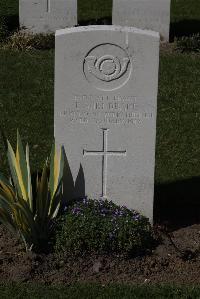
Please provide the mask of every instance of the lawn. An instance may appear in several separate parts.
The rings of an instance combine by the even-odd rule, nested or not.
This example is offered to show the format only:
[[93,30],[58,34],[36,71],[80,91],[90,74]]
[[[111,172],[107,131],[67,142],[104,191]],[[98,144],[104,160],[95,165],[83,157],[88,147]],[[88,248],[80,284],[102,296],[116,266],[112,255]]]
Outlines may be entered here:
[[[200,2],[197,0],[171,0],[171,23],[176,23],[181,22],[190,21],[190,25],[200,22]],[[78,17],[79,21],[80,21],[110,17],[112,12],[112,0],[78,0]],[[0,9],[0,15],[10,16],[18,15],[18,6],[19,0],[1,0]]]
[[[178,180],[200,175],[200,135],[199,131],[200,111],[200,105],[199,101],[200,95],[200,60],[199,55],[175,53],[171,54],[167,53],[161,51],[160,64],[158,108],[157,137],[156,168],[156,182],[158,183]],[[54,79],[54,55],[53,51],[39,51],[23,52],[7,51],[1,50],[0,75],[1,88],[0,91],[0,121],[1,125],[5,130],[12,142],[16,139],[16,128],[19,128],[24,141],[30,143],[31,155],[31,162],[34,170],[41,167],[47,155],[50,151],[51,145],[53,138],[53,101]],[[1,141],[0,145],[1,153],[1,165],[4,171],[6,161]]]
[[[199,125],[200,109],[199,99],[200,97],[200,62],[199,55],[174,53],[168,53],[161,51],[160,64],[158,108],[157,142],[156,163],[156,183],[173,181],[200,175],[200,141],[198,129]],[[53,50],[44,51],[18,52],[1,50],[0,55],[1,59],[0,64],[0,80],[1,84],[0,95],[0,121],[1,125],[5,130],[11,141],[15,141],[16,132],[16,128],[19,128],[24,141],[30,143],[31,153],[31,161],[33,170],[40,168],[49,152],[53,138],[53,107],[54,73],[54,55]],[[92,1],[79,1],[79,19],[83,20],[107,17],[111,12],[111,1],[106,0]],[[189,20],[193,20],[200,21],[200,14],[196,13],[200,10],[200,2],[193,0],[188,6],[188,1],[182,0],[174,0],[172,3],[172,22],[179,22]],[[16,0],[2,0],[0,14],[12,17],[18,13],[18,5]],[[1,169],[6,170],[6,162],[1,141],[0,148]]]

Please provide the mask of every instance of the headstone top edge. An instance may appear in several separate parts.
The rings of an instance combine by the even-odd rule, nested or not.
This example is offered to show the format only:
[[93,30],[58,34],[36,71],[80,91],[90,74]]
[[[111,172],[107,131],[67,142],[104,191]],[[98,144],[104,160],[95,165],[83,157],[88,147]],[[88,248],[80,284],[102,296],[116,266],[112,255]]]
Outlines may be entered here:
[[154,31],[150,30],[145,30],[134,27],[123,26],[115,25],[93,25],[89,26],[81,26],[68,28],[57,30],[56,31],[55,35],[56,37],[68,34],[79,32],[106,31],[112,31],[125,32],[129,32],[137,34],[145,35],[153,37],[159,40],[160,40],[160,36],[159,32]]

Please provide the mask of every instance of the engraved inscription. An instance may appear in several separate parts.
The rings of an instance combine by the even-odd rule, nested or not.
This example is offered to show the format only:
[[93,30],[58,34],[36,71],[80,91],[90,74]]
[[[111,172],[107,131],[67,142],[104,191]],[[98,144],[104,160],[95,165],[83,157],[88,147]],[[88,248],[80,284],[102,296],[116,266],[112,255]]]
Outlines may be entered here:
[[92,49],[86,56],[84,60],[83,66],[84,74],[88,82],[92,84],[96,88],[102,90],[114,90],[119,88],[123,86],[129,80],[131,73],[132,69],[132,65],[131,60],[127,52],[119,46],[111,44],[101,44]]
[[99,96],[91,95],[76,95],[71,101],[70,105],[68,104],[64,111],[60,112],[60,116],[64,117],[67,123],[94,124],[103,126],[114,125],[119,125],[130,126],[141,125],[145,121],[154,120],[154,115],[151,106],[144,109],[141,104],[141,100],[132,96],[105,96],[97,95]]
[[83,156],[101,156],[102,158],[102,192],[101,196],[105,198],[107,197],[106,193],[107,185],[107,180],[108,156],[126,156],[127,152],[126,150],[120,151],[108,151],[108,133],[109,129],[104,128],[102,129],[103,133],[103,144],[102,151],[94,150],[95,151],[89,150],[83,150]]

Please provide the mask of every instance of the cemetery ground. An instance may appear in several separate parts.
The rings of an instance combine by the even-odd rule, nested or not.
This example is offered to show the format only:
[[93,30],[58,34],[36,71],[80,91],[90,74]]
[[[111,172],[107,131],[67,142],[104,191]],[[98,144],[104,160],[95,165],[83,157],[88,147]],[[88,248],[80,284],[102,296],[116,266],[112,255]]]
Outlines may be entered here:
[[[17,282],[9,286],[1,286],[0,291],[6,299],[17,295],[21,298],[27,298],[27,294],[32,298],[62,298],[66,296],[73,298],[121,298],[135,298],[130,295],[135,293],[136,298],[192,298],[199,298],[199,289],[191,286],[200,283],[200,216],[199,209],[200,187],[200,88],[200,54],[195,52],[182,52],[175,49],[175,43],[161,45],[160,61],[157,131],[154,219],[155,223],[155,235],[159,242],[158,246],[150,254],[130,259],[118,256],[90,254],[79,257],[67,256],[59,257],[55,254],[26,253],[22,244],[9,233],[0,224],[0,281],[4,283]],[[0,49],[0,125],[4,129],[12,144],[16,144],[16,129],[18,128],[24,143],[28,142],[30,146],[30,153],[31,165],[34,172],[41,169],[46,158],[50,151],[53,138],[53,109],[54,73],[54,53],[53,49],[45,50],[18,51],[7,49]],[[199,5],[198,1],[172,1],[172,33],[176,36],[189,35],[195,33],[200,23]],[[81,22],[91,23],[96,17],[98,11],[99,22],[109,22],[109,16],[111,12],[111,6],[105,6],[106,1],[102,1],[101,10],[97,10],[96,0],[92,6],[86,1],[80,1],[79,10]],[[15,25],[17,13],[17,1],[3,0],[1,14],[8,17],[11,27]],[[3,142],[0,142],[0,163],[1,171],[8,174],[8,170]],[[176,284],[163,288],[158,286],[146,287],[159,283]],[[49,289],[42,286],[38,288],[38,283],[56,286]],[[57,286],[64,283],[72,286],[67,289]],[[139,288],[132,286],[122,286],[122,284],[141,284]],[[23,282],[34,283],[37,287],[28,284],[21,287]],[[187,283],[188,288],[176,287]],[[78,282],[87,284],[74,285]],[[110,283],[115,285],[107,287]]]

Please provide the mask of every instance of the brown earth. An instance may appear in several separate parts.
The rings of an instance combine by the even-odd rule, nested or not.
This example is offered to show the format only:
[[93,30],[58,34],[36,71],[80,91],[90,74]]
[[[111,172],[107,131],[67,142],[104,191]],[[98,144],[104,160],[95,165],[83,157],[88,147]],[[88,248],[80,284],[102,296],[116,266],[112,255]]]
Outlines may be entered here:
[[158,283],[162,282],[188,283],[200,283],[200,224],[195,224],[187,227],[178,229],[171,234],[162,231],[160,227],[155,230],[157,238],[160,238],[160,243],[151,254],[144,256],[128,259],[117,256],[98,256],[94,254],[78,258],[67,256],[58,257],[54,254],[44,254],[26,253],[22,244],[16,239],[0,224],[0,282],[7,282],[13,281],[22,282],[38,282],[47,284],[51,284],[80,282],[98,282],[102,284],[106,284],[112,282],[119,283]]

